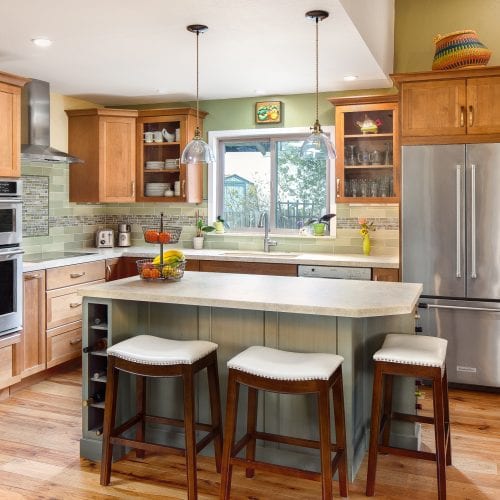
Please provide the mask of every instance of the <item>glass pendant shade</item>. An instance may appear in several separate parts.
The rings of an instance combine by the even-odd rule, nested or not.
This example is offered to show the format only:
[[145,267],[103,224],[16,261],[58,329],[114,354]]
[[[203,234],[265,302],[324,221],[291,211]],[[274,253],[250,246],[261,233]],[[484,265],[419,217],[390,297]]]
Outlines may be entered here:
[[187,144],[182,153],[181,159],[181,163],[185,164],[202,163],[213,163],[215,160],[213,153],[208,144],[203,140],[199,134],[195,134],[194,138]]
[[325,134],[320,131],[314,131],[302,144],[300,155],[302,159],[323,160],[334,160],[336,156],[333,146],[329,138]]

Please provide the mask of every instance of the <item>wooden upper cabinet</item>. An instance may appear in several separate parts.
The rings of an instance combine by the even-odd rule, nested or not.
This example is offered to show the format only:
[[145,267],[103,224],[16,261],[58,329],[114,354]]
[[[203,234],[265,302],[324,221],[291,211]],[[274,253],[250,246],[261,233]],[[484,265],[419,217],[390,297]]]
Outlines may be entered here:
[[21,89],[29,80],[18,76],[0,72],[0,177],[20,177],[20,167],[21,133],[21,126],[20,121]]
[[495,142],[500,140],[500,67],[480,68],[390,75],[400,90],[401,132],[401,144],[440,144],[470,142]]
[[[164,109],[139,110],[137,122],[137,201],[146,202],[178,202],[201,203],[203,196],[203,166],[199,164],[186,165],[180,164],[180,158],[185,145],[193,139],[197,121],[195,108],[166,108]],[[155,186],[168,185],[174,190],[176,181],[179,187],[178,194],[168,197],[161,193],[161,189],[155,190]],[[160,133],[159,142],[146,138],[145,133],[156,133]],[[200,111],[199,115],[200,129],[202,129],[203,120],[207,113]],[[161,136],[161,131],[165,131],[165,135]]]
[[69,200],[73,202],[135,202],[135,191],[136,187],[135,170],[136,153],[135,144],[135,133],[137,110],[120,110],[101,108],[103,109],[69,110],[65,111],[69,117],[68,130],[68,145],[69,153],[83,160],[83,164],[74,163],[70,165],[70,187]]

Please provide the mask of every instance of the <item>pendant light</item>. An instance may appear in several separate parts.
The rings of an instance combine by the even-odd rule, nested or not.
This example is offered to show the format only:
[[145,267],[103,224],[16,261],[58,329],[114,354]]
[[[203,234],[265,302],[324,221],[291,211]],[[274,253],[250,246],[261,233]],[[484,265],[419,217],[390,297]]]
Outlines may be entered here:
[[208,30],[208,26],[197,24],[186,26],[188,31],[196,34],[196,126],[193,139],[187,144],[182,153],[180,162],[184,164],[205,163],[211,163],[215,161],[214,156],[209,146],[202,138],[199,126],[199,34]]
[[312,133],[304,142],[301,148],[300,156],[304,159],[324,160],[329,159],[334,160],[336,156],[333,146],[329,138],[323,132],[319,120],[318,102],[319,98],[318,75],[318,26],[319,22],[325,19],[329,16],[328,12],[320,10],[307,11],[305,15],[308,19],[315,20],[316,36],[316,120],[313,127],[311,127]]

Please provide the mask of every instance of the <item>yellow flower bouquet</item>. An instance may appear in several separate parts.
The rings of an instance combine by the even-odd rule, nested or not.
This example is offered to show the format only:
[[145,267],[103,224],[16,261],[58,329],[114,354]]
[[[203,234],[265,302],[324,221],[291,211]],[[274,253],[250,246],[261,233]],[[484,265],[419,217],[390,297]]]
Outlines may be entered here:
[[363,239],[363,243],[362,246],[364,255],[369,255],[371,250],[371,246],[369,236],[369,231],[375,231],[375,227],[373,221],[369,222],[366,218],[358,218],[358,222],[361,227],[359,231]]

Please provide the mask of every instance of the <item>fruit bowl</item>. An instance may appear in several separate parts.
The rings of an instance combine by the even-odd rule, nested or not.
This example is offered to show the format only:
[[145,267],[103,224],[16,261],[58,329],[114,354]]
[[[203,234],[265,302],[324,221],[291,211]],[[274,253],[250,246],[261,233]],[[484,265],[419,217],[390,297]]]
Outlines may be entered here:
[[177,243],[180,237],[182,230],[182,226],[171,226],[165,225],[161,230],[160,227],[143,226],[143,230],[144,238],[147,243],[160,243],[164,244],[173,243]]
[[154,259],[137,260],[137,266],[140,277],[145,280],[150,281],[166,280],[175,281],[179,281],[183,276],[185,269],[186,261],[182,260],[175,262],[165,262],[162,264],[154,263]]

